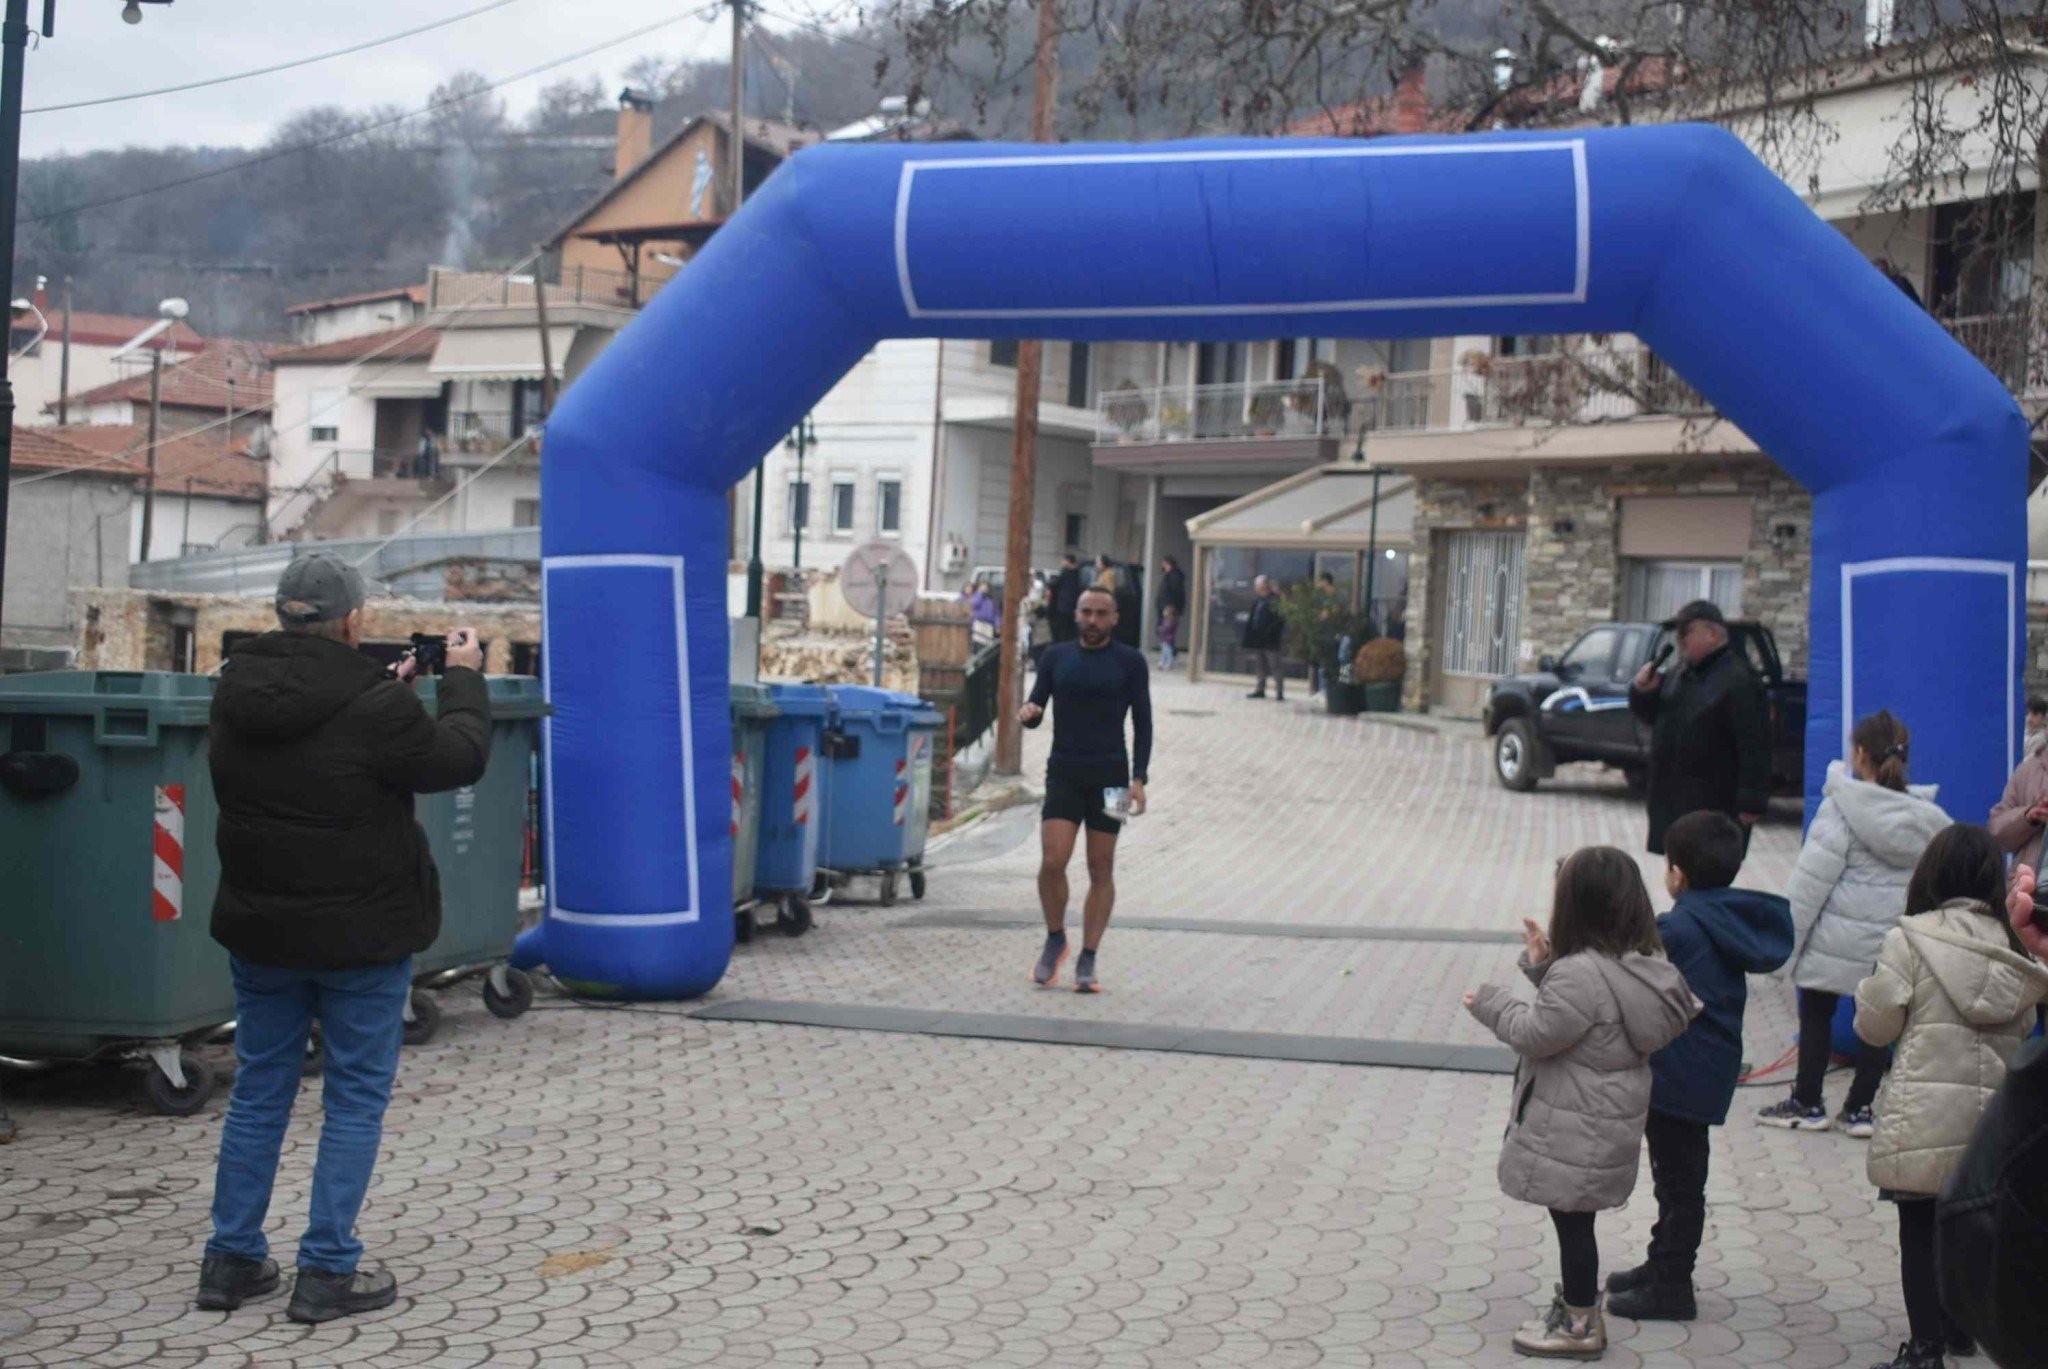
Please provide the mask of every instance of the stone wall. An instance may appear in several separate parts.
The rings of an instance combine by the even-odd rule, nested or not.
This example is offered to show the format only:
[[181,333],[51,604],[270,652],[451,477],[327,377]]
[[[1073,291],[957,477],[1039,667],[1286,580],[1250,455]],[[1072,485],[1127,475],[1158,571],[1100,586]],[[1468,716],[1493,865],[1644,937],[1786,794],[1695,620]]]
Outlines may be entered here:
[[1524,528],[1528,518],[1528,477],[1517,476],[1506,479],[1460,480],[1421,477],[1416,480],[1416,506],[1413,518],[1405,643],[1408,665],[1403,687],[1403,709],[1412,712],[1427,712],[1429,671],[1436,646],[1437,608],[1432,595],[1440,544],[1434,534],[1443,531]]
[[1410,655],[1402,706],[1415,712],[1425,708],[1439,607],[1429,596],[1441,553],[1439,532],[1475,529],[1526,529],[1519,669],[1532,669],[1538,656],[1560,652],[1589,625],[1614,619],[1622,610],[1622,563],[1618,548],[1620,499],[1652,496],[1737,495],[1752,500],[1752,533],[1744,561],[1743,614],[1772,628],[1788,671],[1802,677],[1807,667],[1812,511],[1810,495],[1773,463],[1752,461],[1728,463],[1674,462],[1582,467],[1538,467],[1512,481],[1419,478],[1407,643]]
[[[96,589],[73,591],[73,612],[80,624],[78,669],[165,670],[172,668],[170,619],[177,609],[190,609],[194,615],[196,671],[209,674],[219,667],[225,633],[271,631],[278,625],[270,598]],[[377,642],[406,642],[414,632],[440,634],[457,625],[474,626],[487,647],[486,672],[511,673],[514,644],[535,644],[541,639],[538,604],[455,604],[376,598],[365,606],[365,640]]]
[[[872,631],[834,631],[814,626],[807,629],[771,622],[762,643],[760,678],[764,681],[872,685],[874,642]],[[910,628],[900,619],[892,620],[885,637],[883,688],[911,694],[919,693],[920,672]]]

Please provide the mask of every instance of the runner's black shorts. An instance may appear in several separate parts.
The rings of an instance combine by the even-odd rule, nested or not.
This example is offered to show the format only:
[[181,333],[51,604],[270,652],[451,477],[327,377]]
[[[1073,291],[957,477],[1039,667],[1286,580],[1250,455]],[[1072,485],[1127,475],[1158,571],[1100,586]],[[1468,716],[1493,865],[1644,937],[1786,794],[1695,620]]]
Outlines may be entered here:
[[1074,776],[1048,771],[1041,820],[1069,822],[1086,827],[1089,831],[1113,836],[1120,834],[1123,825],[1106,814],[1104,790],[1109,787],[1122,787],[1123,782],[1112,778],[1108,784],[1082,776]]

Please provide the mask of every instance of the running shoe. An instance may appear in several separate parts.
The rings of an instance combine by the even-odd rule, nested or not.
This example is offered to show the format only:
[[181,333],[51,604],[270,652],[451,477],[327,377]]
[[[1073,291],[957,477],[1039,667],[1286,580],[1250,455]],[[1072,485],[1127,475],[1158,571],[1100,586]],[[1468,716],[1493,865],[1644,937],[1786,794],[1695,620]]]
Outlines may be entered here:
[[1836,1122],[1851,1138],[1868,1139],[1873,1136],[1875,1128],[1874,1114],[1871,1108],[1865,1108],[1850,1110],[1846,1109],[1837,1117]]
[[1041,987],[1050,986],[1055,980],[1068,952],[1068,941],[1064,932],[1048,934],[1044,947],[1032,973],[1033,981]]
[[1076,993],[1091,994],[1098,993],[1100,989],[1096,971],[1096,952],[1084,949],[1077,958],[1074,985]]
[[1833,1122],[1822,1106],[1808,1107],[1789,1097],[1779,1103],[1762,1109],[1756,1117],[1760,1124],[1789,1130],[1812,1131],[1825,1131],[1831,1129]]

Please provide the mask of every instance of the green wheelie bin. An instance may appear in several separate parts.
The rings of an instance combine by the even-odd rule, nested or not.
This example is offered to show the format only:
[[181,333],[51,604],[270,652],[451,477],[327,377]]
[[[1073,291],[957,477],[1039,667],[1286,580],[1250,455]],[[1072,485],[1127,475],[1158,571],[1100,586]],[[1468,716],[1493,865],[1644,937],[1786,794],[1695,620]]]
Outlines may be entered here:
[[80,671],[0,676],[0,1053],[20,1061],[149,1061],[143,1080],[147,1102],[164,1115],[190,1115],[204,1106],[216,1087],[212,1069],[184,1046],[234,1020],[235,1004],[228,954],[208,934],[218,880],[217,813],[206,752],[213,681],[210,677],[156,672]]
[[[522,1015],[533,1003],[534,987],[529,976],[505,963],[519,928],[519,901],[533,757],[538,748],[541,722],[548,712],[539,679],[525,676],[490,676],[491,747],[485,775],[477,784],[442,793],[416,795],[413,812],[424,830],[440,877],[442,900],[441,930],[433,946],[414,958],[415,986],[406,1010],[405,1040],[419,1045],[432,1037],[442,1014],[431,989],[446,988],[470,978],[481,978],[483,1002],[493,1015],[508,1020]],[[426,677],[417,684],[418,695],[430,714],[438,711],[438,678]]]

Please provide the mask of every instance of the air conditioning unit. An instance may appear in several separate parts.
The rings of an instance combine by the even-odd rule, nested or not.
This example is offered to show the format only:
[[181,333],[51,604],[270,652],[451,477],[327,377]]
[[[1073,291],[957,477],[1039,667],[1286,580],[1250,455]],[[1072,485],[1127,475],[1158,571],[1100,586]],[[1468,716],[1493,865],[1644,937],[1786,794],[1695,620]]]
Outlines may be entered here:
[[942,549],[941,560],[941,569],[947,573],[958,573],[966,569],[969,549],[965,543],[956,539],[947,541]]

